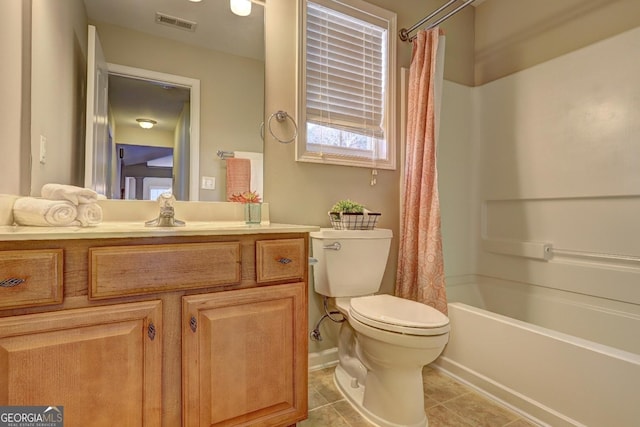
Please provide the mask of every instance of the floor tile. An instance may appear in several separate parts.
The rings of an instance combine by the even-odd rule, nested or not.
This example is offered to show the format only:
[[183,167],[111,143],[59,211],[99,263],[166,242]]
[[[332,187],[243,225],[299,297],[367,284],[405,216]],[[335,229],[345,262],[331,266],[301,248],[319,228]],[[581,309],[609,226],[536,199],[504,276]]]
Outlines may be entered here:
[[455,398],[469,392],[468,388],[457,382],[448,376],[432,368],[426,368],[423,372],[423,386],[425,394],[429,398],[441,403]]
[[469,421],[475,426],[504,426],[519,417],[517,415],[505,408],[485,398],[475,392],[471,392],[448,401],[443,404],[446,408]]
[[308,407],[310,411],[318,407],[323,406],[329,403],[327,399],[322,396],[314,387],[309,387],[308,392]]
[[[426,367],[423,371],[423,380],[425,396],[425,409],[429,422],[429,427],[534,427],[535,425],[501,405],[487,398],[436,369]],[[344,398],[335,385],[333,378],[334,368],[309,372],[309,418],[298,424],[298,427],[367,427],[371,426]]]
[[442,405],[437,405],[426,410],[429,426],[430,427],[471,427],[474,425],[452,412]]
[[348,422],[351,427],[372,427],[353,407],[350,403],[345,400],[341,400],[333,404],[334,407],[342,416]]
[[298,427],[351,427],[349,423],[340,415],[332,405],[327,405],[308,412],[310,413],[308,419],[297,424]]
[[520,418],[508,424],[504,427],[534,427],[537,425],[527,420]]

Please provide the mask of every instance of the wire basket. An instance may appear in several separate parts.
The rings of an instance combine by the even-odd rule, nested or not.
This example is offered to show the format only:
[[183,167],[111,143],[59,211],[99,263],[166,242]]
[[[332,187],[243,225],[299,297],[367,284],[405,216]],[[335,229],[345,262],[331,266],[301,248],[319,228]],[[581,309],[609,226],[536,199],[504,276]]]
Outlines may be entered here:
[[328,213],[333,229],[340,230],[374,230],[377,221],[381,214],[367,211],[363,213],[328,212]]

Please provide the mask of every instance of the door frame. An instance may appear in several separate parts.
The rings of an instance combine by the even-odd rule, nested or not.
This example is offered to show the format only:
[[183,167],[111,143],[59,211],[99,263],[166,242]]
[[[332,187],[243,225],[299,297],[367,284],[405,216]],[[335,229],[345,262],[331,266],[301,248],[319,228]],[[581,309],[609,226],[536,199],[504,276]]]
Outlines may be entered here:
[[199,167],[200,135],[200,80],[182,76],[133,67],[110,63],[107,63],[109,75],[115,75],[144,80],[159,83],[166,83],[175,86],[179,86],[190,90],[190,126],[189,163],[189,201],[195,201],[199,200]]

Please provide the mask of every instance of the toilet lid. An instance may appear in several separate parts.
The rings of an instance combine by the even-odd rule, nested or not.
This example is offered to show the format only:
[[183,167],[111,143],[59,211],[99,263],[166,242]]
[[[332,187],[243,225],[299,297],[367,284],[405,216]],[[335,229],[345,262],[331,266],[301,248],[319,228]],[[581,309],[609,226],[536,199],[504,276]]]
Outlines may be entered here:
[[384,294],[370,296],[351,298],[350,303],[350,315],[357,320],[367,325],[388,331],[416,335],[437,335],[449,332],[449,318],[437,310],[425,304]]

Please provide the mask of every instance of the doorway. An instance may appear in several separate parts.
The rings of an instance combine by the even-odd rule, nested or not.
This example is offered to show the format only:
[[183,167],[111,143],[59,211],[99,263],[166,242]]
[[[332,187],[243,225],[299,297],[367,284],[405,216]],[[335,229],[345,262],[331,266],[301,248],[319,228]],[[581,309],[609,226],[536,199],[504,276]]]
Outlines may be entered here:
[[[170,170],[168,177],[172,178],[172,191],[178,200],[198,200],[199,140],[199,81],[194,79],[114,64],[108,64],[109,82],[109,121],[117,156],[115,160],[117,166],[113,168],[112,179],[112,197],[123,198],[132,193],[124,190],[128,177],[140,181],[135,187],[140,189],[145,178],[167,178],[166,167]],[[145,198],[148,192],[136,192],[136,199]],[[145,121],[153,126],[143,129],[139,121]],[[137,170],[135,174],[127,173],[128,170]],[[145,167],[148,173],[144,173]]]

